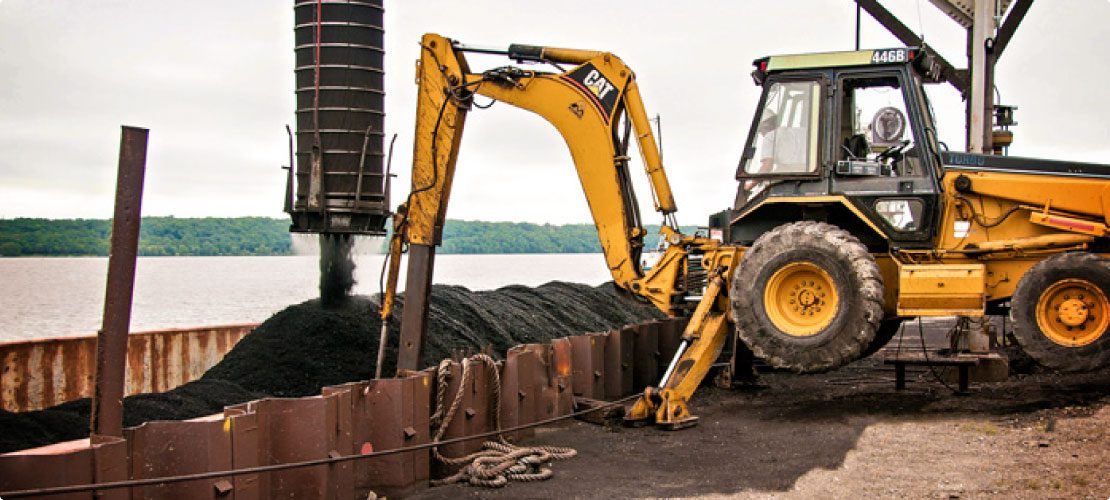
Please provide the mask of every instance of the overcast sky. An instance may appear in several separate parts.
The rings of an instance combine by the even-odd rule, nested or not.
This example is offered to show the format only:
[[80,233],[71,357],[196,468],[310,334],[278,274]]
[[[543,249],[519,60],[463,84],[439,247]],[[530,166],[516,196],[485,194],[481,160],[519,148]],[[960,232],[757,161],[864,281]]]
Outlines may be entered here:
[[[293,122],[293,1],[271,0],[141,0],[0,0],[0,217],[107,217],[111,213],[120,124],[151,128],[144,214],[180,216],[281,216],[284,175],[278,167],[287,162],[285,124]],[[751,60],[770,54],[853,49],[855,9],[852,0],[731,1],[470,1],[386,0],[387,132],[399,134],[393,167],[401,174],[396,186],[408,189],[415,93],[413,64],[422,32],[436,32],[468,43],[494,45],[521,43],[607,50],[618,54],[636,71],[648,113],[663,116],[665,162],[684,224],[704,224],[707,215],[730,205],[736,189],[733,175],[759,93],[749,77]],[[997,83],[1004,103],[1019,105],[1012,154],[1110,163],[1110,106],[1104,96],[1110,74],[1105,61],[1110,4],[1107,0],[1042,0],[1035,3],[998,66]],[[591,220],[565,145],[555,130],[539,117],[503,104],[471,113],[463,139],[449,218],[566,223]],[[926,0],[884,0],[885,5],[955,64],[963,66],[964,32]],[[941,139],[958,149],[963,147],[962,104],[953,90],[935,85],[930,92],[940,117]],[[898,46],[898,42],[864,13],[862,36],[864,48]],[[659,222],[649,206],[644,207],[645,222]],[[637,189],[642,202],[651,203],[644,183]]]

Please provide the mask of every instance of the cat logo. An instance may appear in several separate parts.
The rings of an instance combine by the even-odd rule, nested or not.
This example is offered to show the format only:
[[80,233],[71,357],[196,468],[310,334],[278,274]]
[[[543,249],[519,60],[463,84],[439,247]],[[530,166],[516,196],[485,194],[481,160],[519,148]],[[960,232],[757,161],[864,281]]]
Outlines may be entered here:
[[582,91],[602,114],[605,123],[609,122],[620,93],[612,82],[599,70],[591,64],[587,63],[561,76],[561,78]]
[[615,89],[613,85],[606,79],[602,76],[600,72],[595,69],[589,72],[582,82],[599,100],[604,98],[607,94]]

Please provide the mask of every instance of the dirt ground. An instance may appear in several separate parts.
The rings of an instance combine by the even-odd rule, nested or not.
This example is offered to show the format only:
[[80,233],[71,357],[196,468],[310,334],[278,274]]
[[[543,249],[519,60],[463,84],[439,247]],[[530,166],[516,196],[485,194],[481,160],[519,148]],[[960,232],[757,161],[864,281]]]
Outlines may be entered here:
[[[648,428],[615,430],[576,421],[560,427],[540,429],[528,443],[576,447],[578,457],[554,463],[555,478],[541,483],[514,483],[497,491],[457,485],[424,490],[416,498],[594,498],[609,497],[812,498],[902,497],[915,498],[1109,498],[1110,485],[1110,371],[1078,375],[1041,373],[1013,376],[1005,382],[972,384],[971,396],[957,396],[938,382],[929,370],[909,371],[906,391],[894,391],[893,369],[880,362],[896,348],[896,341],[879,354],[828,374],[801,376],[777,372],[761,376],[764,389],[732,391],[703,386],[690,407],[701,419],[695,428],[672,432]],[[943,324],[933,324],[927,337],[931,346],[943,345]],[[901,350],[920,349],[919,336],[907,332]]]

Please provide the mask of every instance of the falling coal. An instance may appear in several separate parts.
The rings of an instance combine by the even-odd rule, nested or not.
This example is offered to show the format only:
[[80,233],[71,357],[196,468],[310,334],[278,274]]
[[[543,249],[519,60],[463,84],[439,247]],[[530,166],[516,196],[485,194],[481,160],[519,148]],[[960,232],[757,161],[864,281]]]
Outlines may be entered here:
[[340,307],[348,301],[352,289],[355,283],[354,274],[355,265],[352,254],[354,236],[347,234],[335,234],[321,233],[319,237],[320,255],[319,263],[320,269],[319,287],[320,295],[320,303],[323,308],[335,308]]

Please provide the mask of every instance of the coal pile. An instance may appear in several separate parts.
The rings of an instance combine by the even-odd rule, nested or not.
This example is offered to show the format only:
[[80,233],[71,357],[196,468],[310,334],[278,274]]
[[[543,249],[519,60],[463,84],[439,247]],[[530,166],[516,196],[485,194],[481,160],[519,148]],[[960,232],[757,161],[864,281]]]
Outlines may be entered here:
[[[431,366],[457,352],[477,352],[489,349],[498,356],[514,345],[547,341],[556,338],[588,332],[602,331],[663,316],[652,306],[635,300],[610,284],[597,287],[561,282],[552,282],[538,287],[510,286],[495,290],[474,292],[459,286],[435,285],[432,291],[423,366]],[[233,381],[248,390],[283,397],[300,397],[317,394],[323,386],[373,378],[379,341],[380,322],[378,304],[368,297],[354,296],[337,306],[324,306],[317,299],[292,306],[276,314],[245,337],[201,379]],[[390,342],[387,346],[383,374],[394,373],[401,313],[405,302],[401,295],[390,323]]]
[[[138,394],[124,399],[124,427],[136,426],[151,420],[181,420],[221,412],[226,405],[258,399],[266,394],[251,392],[233,383],[219,380],[198,380],[163,393]],[[87,437],[89,433],[91,405],[91,399],[85,398],[68,402],[38,411],[16,413],[0,410],[0,453],[18,450]]]
[[[124,400],[124,426],[134,426],[149,420],[181,420],[220,412],[226,406],[268,396],[300,397],[318,394],[323,386],[373,378],[381,324],[376,299],[354,295],[326,304],[321,298],[290,306],[271,317],[244,338],[200,379],[164,393],[134,395]],[[664,317],[657,309],[626,294],[611,283],[597,287],[563,282],[552,282],[538,287],[510,286],[495,290],[473,292],[463,287],[439,285],[433,286],[423,364],[428,367],[453,354],[489,350],[499,357],[511,346],[597,331]],[[16,413],[0,411],[0,453],[62,441],[81,438],[88,435],[90,400],[82,399],[39,411]],[[383,374],[394,373],[401,313],[405,304],[401,295],[390,323],[390,342],[387,346]]]

